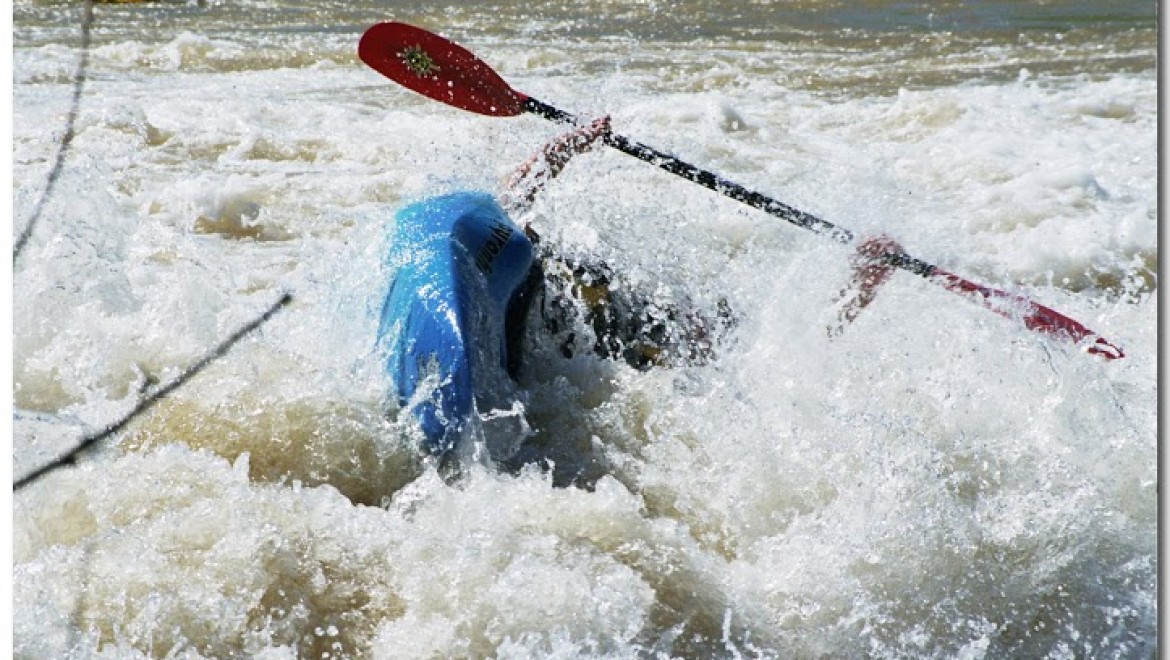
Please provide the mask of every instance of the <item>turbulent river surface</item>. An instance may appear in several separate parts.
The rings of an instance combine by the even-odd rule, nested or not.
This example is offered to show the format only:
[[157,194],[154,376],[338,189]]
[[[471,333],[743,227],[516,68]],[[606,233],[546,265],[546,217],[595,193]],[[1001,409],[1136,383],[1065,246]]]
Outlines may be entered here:
[[[18,658],[434,657],[1151,658],[1156,652],[1157,498],[1157,33],[1152,1],[614,0],[455,2],[221,0],[111,4],[17,0],[13,9],[12,241],[23,239],[13,270],[13,475],[20,477],[131,410],[288,292],[293,303],[84,457],[12,494],[14,651]],[[439,32],[477,53],[517,89],[583,117],[610,115],[615,130],[864,236],[890,235],[919,259],[1060,310],[1123,348],[1126,358],[1108,362],[1060,339],[1034,333],[922,278],[899,271],[843,334],[827,333],[850,270],[850,249],[607,149],[576,158],[529,212],[532,223],[556,249],[605,259],[628,283],[710,309],[725,301],[737,321],[709,364],[641,371],[587,354],[564,359],[551,339],[536,337],[510,408],[480,411],[531,461],[469,461],[454,475],[418,458],[418,428],[391,404],[374,333],[389,279],[384,238],[397,208],[430,194],[468,188],[496,191],[512,169],[561,128],[532,115],[504,119],[473,115],[414,95],[361,64],[355,50],[364,29],[393,19]]]

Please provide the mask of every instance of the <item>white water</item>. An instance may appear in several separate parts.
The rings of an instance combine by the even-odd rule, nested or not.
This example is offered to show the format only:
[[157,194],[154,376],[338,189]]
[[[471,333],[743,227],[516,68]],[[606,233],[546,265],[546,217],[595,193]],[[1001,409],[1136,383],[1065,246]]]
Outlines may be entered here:
[[[21,657],[551,657],[667,655],[690,657],[1150,657],[1154,643],[1156,515],[1156,90],[1153,72],[984,79],[884,93],[827,94],[785,82],[800,56],[781,47],[718,51],[620,41],[604,60],[574,53],[578,46],[467,42],[518,88],[569,111],[611,114],[617,130],[862,234],[889,233],[912,254],[977,280],[1025,294],[1076,318],[1124,348],[1127,358],[1109,363],[1030,332],[911,275],[898,274],[841,339],[826,338],[834,297],[849,275],[845,249],[611,151],[576,159],[534,210],[538,230],[569,248],[598,254],[636,280],[662,284],[709,304],[725,295],[741,320],[719,360],[705,367],[640,373],[586,356],[563,362],[546,346],[524,383],[531,452],[556,462],[555,474],[474,467],[454,485],[417,463],[411,426],[382,418],[386,384],[371,349],[383,284],[379,239],[401,202],[456,187],[492,188],[557,128],[535,118],[481,119],[410,95],[346,57],[353,35],[296,36],[329,54],[278,67],[260,37],[183,34],[157,42],[126,39],[95,45],[69,162],[14,276],[14,388],[16,416],[13,471],[21,476],[82,434],[127,412],[152,378],[165,382],[288,290],[295,303],[78,467],[59,471],[14,496],[15,653]],[[76,50],[50,44],[15,50],[14,234],[33,210],[63,132]],[[859,79],[875,63],[841,64]]]

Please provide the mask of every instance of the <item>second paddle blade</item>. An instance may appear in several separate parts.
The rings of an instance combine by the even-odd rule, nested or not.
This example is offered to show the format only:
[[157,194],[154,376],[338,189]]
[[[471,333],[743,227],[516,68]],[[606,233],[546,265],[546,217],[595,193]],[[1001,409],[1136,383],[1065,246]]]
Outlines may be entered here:
[[414,91],[431,98],[465,110],[491,116],[514,116],[523,113],[524,95],[512,89],[495,71],[466,49],[438,35],[404,23],[388,22],[375,25],[366,31],[359,42],[358,53],[360,59],[378,72]]

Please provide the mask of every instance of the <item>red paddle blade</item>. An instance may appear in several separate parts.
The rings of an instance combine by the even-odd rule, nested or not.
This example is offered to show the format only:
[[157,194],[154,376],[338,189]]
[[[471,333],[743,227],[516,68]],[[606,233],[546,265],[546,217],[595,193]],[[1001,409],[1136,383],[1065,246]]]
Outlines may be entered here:
[[367,30],[360,39],[358,53],[360,59],[378,72],[406,87],[428,97],[462,109],[490,116],[514,116],[522,113],[526,96],[514,90],[490,67],[464,48],[438,35],[404,23],[388,22],[375,25]]
[[936,268],[930,278],[948,290],[968,295],[987,308],[1007,318],[1019,318],[1028,329],[1053,336],[1066,338],[1077,344],[1081,344],[1088,353],[1099,355],[1110,360],[1124,357],[1124,353],[1116,346],[1075,320],[1044,306],[1017,295],[975,283],[943,270]]

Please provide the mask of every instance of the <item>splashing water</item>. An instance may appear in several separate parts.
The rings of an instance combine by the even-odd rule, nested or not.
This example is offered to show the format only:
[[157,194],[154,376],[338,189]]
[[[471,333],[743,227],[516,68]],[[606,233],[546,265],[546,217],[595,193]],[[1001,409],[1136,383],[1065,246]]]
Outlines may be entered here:
[[[96,6],[87,77],[68,156],[14,275],[14,469],[19,476],[132,407],[152,384],[167,381],[286,289],[297,293],[292,306],[83,462],[30,486],[14,499],[14,653],[19,657],[1148,657],[1155,652],[1157,346],[1156,29],[1145,3],[1003,3],[968,3],[738,3],[662,2],[494,3],[494,7],[360,2],[137,3]],[[640,372],[584,354],[562,359],[553,341],[537,341],[518,388],[520,405],[481,413],[522,429],[521,459],[504,466],[470,465],[452,482],[416,457],[417,429],[389,409],[373,332],[388,277],[381,254],[386,225],[402,202],[459,188],[491,189],[557,129],[532,117],[503,120],[466,115],[396,88],[355,60],[356,36],[375,21],[412,21],[468,45],[517,88],[584,116],[612,114],[615,129],[864,235],[887,234],[939,266],[1054,306],[1124,346],[1128,357],[1110,364],[1021,328],[920,279],[898,274],[841,338],[828,338],[834,298],[850,275],[846,250],[610,151],[577,158],[539,201],[531,218],[546,240],[571,253],[598,255],[636,285],[683,293],[704,308],[726,298],[739,323],[711,365]],[[78,56],[80,7],[28,1],[14,7],[14,239],[35,207],[63,134]]]

